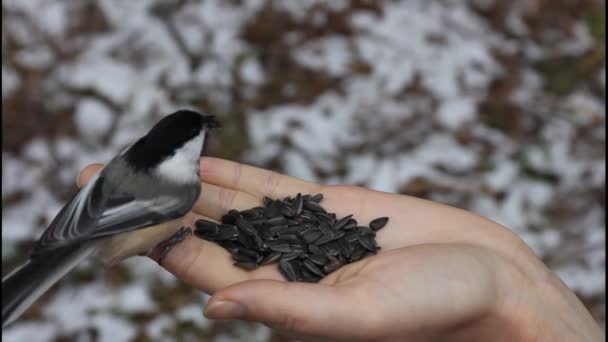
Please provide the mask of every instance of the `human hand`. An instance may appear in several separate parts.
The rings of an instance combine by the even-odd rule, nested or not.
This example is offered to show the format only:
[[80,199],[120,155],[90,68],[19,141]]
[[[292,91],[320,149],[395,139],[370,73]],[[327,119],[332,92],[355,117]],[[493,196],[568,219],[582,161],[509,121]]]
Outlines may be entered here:
[[[201,216],[217,220],[229,209],[243,210],[262,204],[262,197],[280,198],[298,193],[309,194],[324,193],[323,206],[341,217],[352,213],[357,220],[365,223],[378,216],[390,216],[389,224],[377,234],[377,241],[382,248],[379,254],[342,267],[316,284],[285,282],[274,264],[249,272],[233,266],[229,253],[215,244],[196,238],[189,238],[175,247],[162,263],[164,267],[186,283],[213,295],[206,308],[206,316],[213,319],[240,319],[260,322],[304,339],[318,340],[325,338],[334,340],[413,341],[421,340],[514,341],[601,340],[602,333],[580,301],[554,274],[549,271],[523,242],[507,229],[493,222],[465,211],[410,197],[347,186],[322,186],[257,168],[215,158],[201,158],[202,195],[184,223],[191,226]],[[91,165],[81,173],[80,181],[84,183],[101,165]]]

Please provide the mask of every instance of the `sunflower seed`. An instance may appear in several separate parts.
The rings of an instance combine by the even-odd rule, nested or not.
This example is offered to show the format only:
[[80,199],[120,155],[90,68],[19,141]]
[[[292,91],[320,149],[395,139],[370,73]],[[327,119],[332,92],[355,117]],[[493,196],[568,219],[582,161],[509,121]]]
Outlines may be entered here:
[[238,239],[239,235],[239,231],[237,227],[232,225],[226,224],[222,224],[218,226],[219,232],[210,237],[211,239],[216,241],[229,240],[233,240]]
[[301,194],[299,192],[294,200],[294,204],[295,216],[300,215],[302,211],[304,202]]
[[356,227],[357,231],[359,234],[360,235],[370,235],[374,237],[376,236],[376,233],[374,231],[367,227],[363,226],[360,226]]
[[282,255],[281,257],[281,261],[290,261],[295,259],[299,257],[300,257],[301,253],[297,252],[290,252],[292,253],[287,253]]
[[235,253],[236,254],[232,254],[232,258],[237,261],[246,262],[256,262],[257,257],[252,259],[252,258],[246,255]]
[[357,221],[353,219],[349,219],[347,223],[342,227],[342,230],[351,230],[357,227]]
[[243,261],[238,261],[234,263],[235,266],[248,270],[252,270],[257,268],[258,267],[256,263],[255,262]]
[[291,246],[287,243],[272,243],[274,244],[269,244],[269,247],[272,251],[284,253],[290,253],[293,251],[292,250]]
[[274,200],[268,197],[264,196],[263,198],[263,202],[266,207],[273,203],[274,201]]
[[279,252],[272,252],[266,256],[260,261],[260,265],[266,265],[279,261],[282,257],[283,254]]
[[337,260],[331,261],[323,267],[323,271],[327,274],[332,273],[343,265],[343,263],[336,259]]
[[321,202],[324,196],[322,196],[324,195],[320,193],[316,195],[315,195],[310,198],[310,201],[314,202],[319,203]]
[[280,212],[286,217],[292,217],[296,216],[296,212],[289,204],[285,204],[281,207]]
[[361,247],[359,247],[354,249],[349,259],[350,262],[355,262],[361,259],[363,256],[367,251],[367,250]]
[[324,252],[318,246],[314,244],[309,244],[307,248],[308,248],[309,252],[315,255],[322,255]]
[[334,230],[338,230],[345,226],[352,217],[353,216],[352,214],[347,216],[346,216],[336,221],[333,227]]
[[320,266],[322,266],[328,263],[329,261],[329,259],[325,256],[321,254],[313,254],[307,257],[310,260],[314,263]]
[[336,270],[346,263],[353,262],[374,254],[380,249],[375,240],[375,231],[385,226],[388,221],[388,217],[380,217],[371,221],[368,226],[359,226],[352,214],[340,218],[334,213],[329,213],[319,204],[323,199],[322,193],[312,196],[299,193],[292,197],[288,196],[282,199],[263,198],[263,206],[254,207],[243,211],[230,210],[222,217],[221,224],[206,220],[195,221],[195,232],[196,236],[216,243],[229,251],[237,266],[246,269],[253,269],[261,265],[277,263],[282,274],[290,281],[318,282],[327,274]]
[[313,262],[309,260],[304,260],[303,263],[304,267],[314,274],[319,275],[317,276],[324,277],[325,275],[325,273],[316,265]]
[[267,218],[273,218],[281,215],[280,208],[280,203],[277,201],[275,201],[267,207],[265,208],[264,212],[264,216]]
[[376,251],[376,245],[375,241],[372,236],[366,235],[362,235],[364,236],[360,236],[359,239],[358,239],[361,245],[368,250],[374,252]]
[[325,209],[315,202],[311,201],[306,201],[308,202],[304,202],[303,207],[308,210],[317,213],[326,213]]
[[297,280],[297,277],[296,272],[293,266],[290,262],[286,261],[281,261],[279,264],[279,269],[280,271],[288,280],[293,281]]
[[278,240],[286,242],[298,242],[300,241],[299,237],[295,234],[280,234],[279,233]]
[[373,231],[377,231],[384,227],[388,222],[389,218],[387,217],[381,217],[375,219],[370,222],[369,226]]
[[271,226],[282,225],[286,225],[287,221],[284,217],[280,216],[279,216],[272,218],[265,221],[266,224]]
[[323,234],[318,230],[314,229],[310,229],[302,235],[302,239],[308,244],[313,243],[320,238]]

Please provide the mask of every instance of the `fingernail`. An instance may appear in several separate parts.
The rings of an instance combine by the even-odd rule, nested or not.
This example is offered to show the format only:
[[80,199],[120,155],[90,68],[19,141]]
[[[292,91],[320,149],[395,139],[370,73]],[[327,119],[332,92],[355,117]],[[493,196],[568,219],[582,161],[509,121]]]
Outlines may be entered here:
[[76,182],[77,187],[80,187],[80,180],[79,182],[80,178],[80,173],[77,175]]
[[245,307],[238,303],[230,301],[224,300],[218,300],[210,303],[206,308],[205,312],[205,316],[212,319],[237,319],[245,317]]

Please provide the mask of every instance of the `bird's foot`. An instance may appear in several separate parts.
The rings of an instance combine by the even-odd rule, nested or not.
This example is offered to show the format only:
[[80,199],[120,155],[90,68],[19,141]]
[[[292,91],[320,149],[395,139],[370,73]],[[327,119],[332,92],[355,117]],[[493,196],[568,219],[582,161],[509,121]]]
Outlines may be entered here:
[[164,259],[172,249],[174,247],[181,242],[187,238],[192,233],[192,229],[184,226],[179,229],[175,234],[168,239],[160,243],[159,246],[162,248],[159,259],[157,261],[160,266],[162,266],[162,262]]

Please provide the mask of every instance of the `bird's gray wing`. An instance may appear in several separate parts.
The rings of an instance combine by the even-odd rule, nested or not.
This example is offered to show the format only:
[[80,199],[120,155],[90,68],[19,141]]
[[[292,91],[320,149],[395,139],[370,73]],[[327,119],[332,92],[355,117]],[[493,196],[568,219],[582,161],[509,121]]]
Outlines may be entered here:
[[191,208],[199,194],[200,188],[194,189],[190,187],[182,189],[178,197],[175,192],[166,191],[137,200],[127,193],[120,191],[121,186],[109,184],[103,172],[100,172],[77,193],[61,210],[48,227],[34,248],[33,256],[43,252],[65,246],[159,224],[185,215]]

